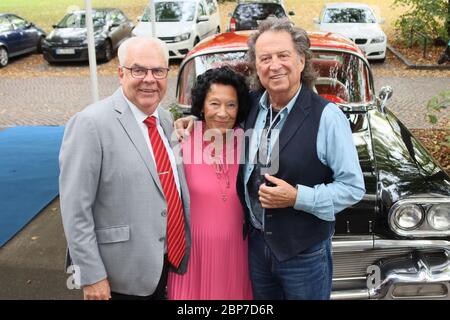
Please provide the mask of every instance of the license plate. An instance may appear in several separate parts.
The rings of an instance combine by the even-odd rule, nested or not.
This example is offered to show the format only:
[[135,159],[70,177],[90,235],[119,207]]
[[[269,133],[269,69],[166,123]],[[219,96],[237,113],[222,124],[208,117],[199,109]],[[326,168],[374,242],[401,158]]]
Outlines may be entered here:
[[75,54],[75,49],[71,48],[58,48],[60,49],[56,49],[56,54],[63,55],[68,55]]

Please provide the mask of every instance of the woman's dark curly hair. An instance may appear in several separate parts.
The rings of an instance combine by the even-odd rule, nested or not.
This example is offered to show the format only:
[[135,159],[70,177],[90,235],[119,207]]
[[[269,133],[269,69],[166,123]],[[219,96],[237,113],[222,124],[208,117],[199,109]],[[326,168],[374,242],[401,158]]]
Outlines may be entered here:
[[244,77],[240,74],[236,72],[229,66],[224,66],[222,67],[208,70],[204,73],[198,76],[194,85],[191,90],[191,113],[203,121],[204,119],[203,110],[204,106],[204,102],[212,84],[231,85],[236,91],[239,105],[236,123],[241,123],[246,117],[250,108],[249,90]]

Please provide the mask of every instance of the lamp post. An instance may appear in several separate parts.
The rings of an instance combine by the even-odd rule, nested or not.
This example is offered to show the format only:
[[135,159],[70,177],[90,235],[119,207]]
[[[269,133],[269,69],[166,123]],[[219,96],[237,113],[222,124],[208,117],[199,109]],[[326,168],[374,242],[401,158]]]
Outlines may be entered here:
[[91,0],[85,0],[85,11],[87,34],[88,50],[90,73],[91,92],[93,103],[99,100],[98,80],[97,75],[97,71],[96,54],[95,47],[94,34],[92,14],[92,7]]

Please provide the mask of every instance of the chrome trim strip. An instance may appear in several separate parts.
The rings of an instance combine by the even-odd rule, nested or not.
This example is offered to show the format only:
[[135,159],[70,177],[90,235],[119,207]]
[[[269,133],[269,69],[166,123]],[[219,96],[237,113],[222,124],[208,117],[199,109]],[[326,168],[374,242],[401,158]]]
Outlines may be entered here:
[[351,281],[362,280],[366,280],[367,278],[368,277],[361,276],[359,277],[355,277],[339,278],[333,278],[333,282],[346,281]]
[[335,252],[342,252],[363,251],[372,249],[395,248],[443,248],[450,251],[450,241],[442,240],[391,240],[375,239],[373,240],[346,240],[342,241],[338,240],[333,240],[332,245],[332,250]]
[[334,300],[340,300],[361,299],[369,299],[370,297],[369,293],[367,289],[357,289],[353,290],[347,290],[333,291],[331,294],[331,299]]
[[359,251],[364,251],[369,249],[373,249],[373,240],[358,240],[354,241],[333,241],[332,244],[332,251],[335,252]]
[[442,240],[380,240],[374,239],[374,248],[384,248],[401,247],[405,247],[418,248],[416,247],[425,248],[442,248],[450,251],[450,241]]

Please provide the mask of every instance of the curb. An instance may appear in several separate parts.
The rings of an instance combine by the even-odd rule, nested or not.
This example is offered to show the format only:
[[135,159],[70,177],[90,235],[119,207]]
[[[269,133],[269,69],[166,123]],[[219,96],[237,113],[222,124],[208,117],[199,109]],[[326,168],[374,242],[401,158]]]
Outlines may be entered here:
[[399,59],[409,68],[411,69],[432,70],[450,70],[450,65],[426,64],[414,64],[412,63],[405,57],[391,46],[387,43],[387,49],[389,50]]

